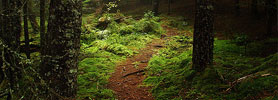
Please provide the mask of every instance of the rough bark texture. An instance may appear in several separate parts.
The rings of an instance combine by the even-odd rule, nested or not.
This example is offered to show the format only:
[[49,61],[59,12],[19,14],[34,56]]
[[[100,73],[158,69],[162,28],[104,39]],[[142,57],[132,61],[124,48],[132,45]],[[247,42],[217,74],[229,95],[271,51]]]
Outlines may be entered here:
[[154,4],[153,9],[154,14],[156,17],[159,13],[159,6],[160,0],[154,0],[154,2],[153,6]]
[[2,35],[1,33],[1,38],[3,41],[3,42],[7,47],[4,48],[4,55],[3,63],[4,61],[6,62],[2,64],[6,67],[2,69],[5,71],[3,71],[6,75],[7,80],[9,80],[9,87],[12,91],[9,91],[7,98],[7,100],[12,100],[12,95],[13,91],[17,91],[16,90],[16,86],[18,86],[15,84],[20,76],[20,72],[21,66],[20,68],[19,60],[13,53],[18,51],[20,42],[19,39],[21,31],[21,27],[20,12],[21,2],[18,0],[2,0],[3,10],[3,23],[5,23],[3,26]]
[[71,100],[75,100],[77,92],[77,70],[78,56],[80,45],[81,26],[81,22],[82,0],[51,0],[50,4],[49,13],[49,17],[48,32],[45,36],[46,44],[44,48],[44,54],[42,58],[41,74],[49,86],[49,94],[47,98],[49,100],[65,100],[63,99]]
[[257,17],[258,13],[258,0],[252,0],[251,7],[252,14]]
[[267,14],[267,36],[270,36],[274,33],[276,33],[277,33],[278,29],[277,31],[277,27],[276,27],[275,32],[274,32],[273,31],[273,26],[278,26],[277,25],[277,4],[276,0],[266,0],[266,2],[267,10],[266,8]]
[[45,25],[45,2],[46,4],[45,0],[40,0],[40,41],[41,51],[41,55],[44,55],[43,51],[44,53],[44,48],[45,46],[44,45],[46,28]]
[[171,0],[168,0],[168,14],[172,13],[171,12]]
[[195,17],[194,34],[193,53],[193,67],[196,71],[200,72],[204,70],[207,66],[211,65],[213,61],[213,44],[214,40],[213,29],[213,23],[214,19],[213,12],[213,0],[196,0],[196,12]]
[[235,0],[235,12],[236,16],[239,16],[240,14],[240,4],[239,0]]
[[14,50],[18,50],[20,42],[19,41],[20,34],[21,30],[21,26],[20,21],[21,23],[20,16],[20,8],[19,8],[21,4],[20,5],[20,1],[16,0],[10,1],[3,0],[2,2],[4,11],[3,14],[4,14],[3,19],[3,23],[7,23],[3,26],[3,32],[2,36],[4,40],[5,44],[6,44],[12,48]]
[[[1,84],[4,78],[4,73],[2,69],[3,64],[2,55],[3,47],[4,46],[0,45],[0,82]],[[2,38],[3,31],[2,33],[3,26],[3,22],[2,21],[4,20],[2,19],[3,17],[2,13],[3,15],[2,10],[3,12],[2,5],[2,0],[0,0],[0,13],[1,11],[0,16],[0,37]]]
[[28,23],[28,7],[27,2],[28,4],[29,0],[26,0],[27,3],[24,4],[23,13],[24,11],[24,19],[23,17],[24,21],[24,31],[25,45],[25,51],[26,49],[25,53],[28,59],[30,59],[30,49],[29,38]]

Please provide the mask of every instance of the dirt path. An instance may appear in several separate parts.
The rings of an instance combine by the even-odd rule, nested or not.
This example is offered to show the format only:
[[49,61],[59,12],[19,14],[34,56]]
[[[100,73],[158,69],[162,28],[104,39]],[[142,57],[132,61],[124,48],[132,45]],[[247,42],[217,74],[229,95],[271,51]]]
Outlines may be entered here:
[[145,67],[147,67],[149,61],[153,54],[154,54],[158,51],[157,50],[163,47],[164,43],[167,39],[167,37],[172,37],[170,36],[176,35],[175,30],[167,27],[163,27],[167,30],[167,34],[160,39],[155,39],[144,48],[140,50],[139,49],[139,54],[136,55],[127,59],[127,60],[123,62],[118,64],[115,71],[111,76],[109,80],[108,88],[113,90],[115,92],[117,99],[122,100],[154,100],[151,93],[148,91],[150,91],[150,87],[144,87],[140,86],[145,78],[144,71]]

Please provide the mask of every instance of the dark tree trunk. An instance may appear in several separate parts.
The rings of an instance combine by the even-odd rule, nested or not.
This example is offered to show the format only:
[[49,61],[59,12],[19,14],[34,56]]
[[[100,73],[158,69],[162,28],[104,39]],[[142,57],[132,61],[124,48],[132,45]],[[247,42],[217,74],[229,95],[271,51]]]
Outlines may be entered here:
[[2,16],[3,12],[2,5],[2,0],[0,0],[0,36],[1,38],[3,27],[3,21],[2,23],[3,19],[2,20],[3,16],[3,14]]
[[[2,56],[2,52],[1,51],[3,51],[3,47],[1,44],[0,47],[0,82],[1,84],[4,78],[4,73],[2,69],[3,63]],[[2,10],[3,12],[2,5],[2,0],[0,0],[0,13],[1,11],[0,16],[0,37],[2,38],[3,31],[2,33],[3,27],[3,22],[1,21],[3,21],[2,17],[3,19],[2,13],[3,15]]]
[[21,28],[20,11],[18,11],[21,4],[20,5],[20,1],[16,0],[10,1],[3,0],[2,2],[4,11],[3,14],[4,14],[3,19],[3,23],[5,23],[5,25],[3,27],[3,34],[2,34],[4,41],[4,43],[11,47],[14,50],[18,50],[20,42],[20,38]]
[[39,26],[36,20],[36,15],[34,11],[33,12],[34,6],[33,1],[31,0],[29,0],[27,4],[28,4],[28,17],[32,27],[35,33],[38,33],[39,31]]
[[153,7],[153,11],[155,16],[157,16],[159,13],[159,6],[160,0],[154,0]]
[[[274,32],[273,31],[273,26],[278,26],[277,25],[277,7],[276,0],[266,0],[267,12],[267,36],[271,36]],[[275,31],[276,31],[277,34],[277,27],[276,27]]]
[[[26,51],[25,52],[28,59],[30,59],[30,49],[29,38],[28,23],[28,7],[27,3],[25,3],[23,9],[24,15],[24,19],[23,17],[24,21],[24,30],[25,44],[25,49]],[[26,2],[29,2],[29,0],[26,0]]]
[[44,47],[45,35],[46,30],[45,23],[45,2],[46,4],[45,0],[40,0],[40,39],[41,51],[41,55],[44,55],[44,48],[45,46]]
[[[6,46],[7,47],[4,47],[4,56],[2,60],[3,62],[6,66],[3,70],[5,70],[6,71],[2,71],[8,76],[6,77],[9,82],[9,87],[12,91],[11,90],[8,94],[7,100],[12,100],[12,95],[13,91],[16,91],[15,84],[20,77],[20,70],[21,68],[19,63],[19,59],[14,56],[13,52],[18,52],[19,48],[20,41],[19,41],[21,30],[20,10],[21,5],[20,0],[12,0],[10,1],[6,0],[2,0],[3,10],[3,24],[3,28],[1,36],[1,38]],[[8,62],[8,66],[7,64]]]
[[213,61],[213,45],[214,40],[213,29],[213,23],[214,19],[213,12],[214,7],[213,6],[213,0],[196,0],[196,11],[195,18],[194,33],[193,52],[193,67],[196,71],[201,72],[206,68],[206,67],[211,65]]
[[48,84],[50,88],[50,93],[47,97],[48,100],[61,100],[59,99],[75,100],[77,93],[77,74],[78,66],[77,68],[78,61],[78,57],[80,45],[81,25],[82,20],[81,19],[82,4],[82,0],[51,0],[50,4],[49,13],[49,18],[48,31],[46,36],[45,34],[45,46],[43,50],[44,54],[42,58],[41,74]]
[[168,0],[168,14],[172,13],[171,12],[171,0]]
[[258,0],[252,0],[251,7],[251,11],[254,16],[258,17]]
[[239,0],[235,0],[235,12],[236,16],[239,16],[241,12],[240,11],[240,4]]

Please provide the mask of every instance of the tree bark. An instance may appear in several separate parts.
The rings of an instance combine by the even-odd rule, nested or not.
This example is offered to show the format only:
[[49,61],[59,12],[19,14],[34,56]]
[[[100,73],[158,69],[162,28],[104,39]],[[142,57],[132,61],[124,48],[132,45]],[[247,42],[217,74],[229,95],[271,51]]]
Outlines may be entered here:
[[[41,51],[41,55],[44,55],[44,48],[45,46],[44,45],[46,28],[45,25],[45,2],[46,4],[45,0],[40,0],[40,41]],[[42,57],[41,59],[43,59]]]
[[5,25],[3,27],[3,31],[4,33],[2,34],[4,41],[4,43],[11,47],[12,49],[17,51],[19,47],[20,42],[19,37],[20,39],[21,27],[21,20],[20,11],[18,11],[20,8],[20,1],[16,0],[11,1],[9,2],[5,0],[2,1],[4,11],[3,14],[4,14],[3,19],[3,23],[5,23]]
[[171,0],[168,0],[168,14],[172,13],[171,12]]
[[28,23],[28,4],[29,0],[25,0],[26,2],[24,5],[23,10],[24,16],[23,20],[24,18],[24,31],[25,45],[25,51],[26,49],[25,53],[28,59],[30,59],[30,49],[29,38]]
[[214,19],[213,12],[214,9],[213,4],[213,0],[196,0],[196,9],[195,20],[194,31],[193,50],[193,67],[197,72],[201,72],[207,67],[211,65],[213,61],[213,45],[214,40],[213,29],[213,23]]
[[[0,45],[0,82],[1,84],[4,78],[4,73],[2,69],[3,64],[2,55],[3,47],[4,46]],[[3,12],[2,5],[2,0],[0,0],[0,13],[1,11],[0,16],[0,37],[2,38],[3,31],[2,33],[3,27],[3,22],[2,21],[4,20],[2,19],[3,17],[2,13],[3,15],[2,10]]]
[[251,11],[254,16],[258,17],[258,0],[252,0],[251,7]]
[[[267,12],[267,31],[266,29],[267,34],[265,35],[270,36],[274,33],[272,27],[273,29],[273,26],[277,26],[277,6],[276,0],[266,0]],[[277,34],[277,27],[276,27],[275,31],[276,31]]]
[[235,0],[235,12],[236,16],[239,16],[241,12],[240,11],[240,4],[239,0]]
[[49,86],[51,91],[48,92],[52,93],[47,96],[47,100],[57,100],[61,99],[74,100],[77,94],[77,83],[78,57],[80,45],[81,25],[82,20],[81,19],[82,4],[82,0],[51,0],[50,4],[49,13],[49,18],[48,31],[46,36],[45,34],[45,41],[44,54],[42,58],[41,70],[41,74],[43,78]]
[[157,16],[159,13],[159,6],[160,0],[154,0],[153,11],[155,16]]
[[[12,97],[13,91],[16,91],[15,84],[20,77],[20,71],[21,67],[19,63],[19,59],[15,56],[14,57],[13,53],[18,51],[19,49],[20,41],[19,41],[21,30],[20,10],[21,4],[20,0],[12,0],[10,1],[6,0],[2,0],[3,10],[3,23],[5,23],[3,26],[2,35],[1,33],[1,38],[6,46],[7,47],[4,47],[4,56],[2,60],[6,67],[2,70],[6,70],[4,72],[5,75],[7,75],[7,80],[9,80],[9,87],[12,91],[9,92],[7,98],[7,100],[12,100]],[[7,64],[8,62],[8,66]]]

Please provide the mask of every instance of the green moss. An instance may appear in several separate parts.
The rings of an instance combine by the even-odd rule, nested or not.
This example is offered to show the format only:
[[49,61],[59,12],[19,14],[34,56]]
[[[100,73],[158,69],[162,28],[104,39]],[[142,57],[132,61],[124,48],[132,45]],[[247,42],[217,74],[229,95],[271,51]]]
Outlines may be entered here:
[[[187,41],[189,41],[179,36],[170,39],[166,44],[166,48],[159,50],[159,54],[150,59],[149,66],[148,78],[144,82],[148,85],[153,86],[152,92],[154,97],[159,100],[162,100],[163,98],[172,99],[202,99],[225,100],[234,100],[243,99],[248,100],[252,98],[258,99],[262,99],[264,92],[273,95],[265,99],[275,98],[275,92],[278,88],[277,81],[277,59],[278,57],[276,53],[264,58],[245,55],[244,56],[243,47],[239,46],[228,40],[215,40],[214,61],[215,62],[214,66],[208,67],[204,72],[200,73],[196,73],[191,67],[191,57],[192,55],[181,50],[190,50],[191,46],[187,46],[186,43],[191,43]],[[234,87],[232,87],[232,90],[225,94],[226,89],[231,87],[230,83],[238,79],[251,74],[257,77],[251,77],[239,83]],[[260,76],[265,74],[270,74],[270,76]],[[178,42],[183,41],[185,42]]]
[[[147,34],[143,34],[142,31],[133,26],[141,20],[137,21],[130,18],[122,22],[116,22],[117,18],[117,14],[105,14],[99,19],[104,18],[105,20],[109,19],[109,23],[107,28],[105,30],[95,27],[98,23],[98,17],[92,16],[87,16],[86,23],[83,28],[83,33],[81,37],[81,54],[79,58],[83,61],[79,61],[78,90],[78,96],[81,100],[85,98],[98,99],[96,100],[114,99],[114,94],[112,90],[107,89],[106,85],[108,84],[108,80],[111,74],[114,70],[115,65],[119,62],[124,60],[127,56],[131,56],[137,53],[137,50],[144,47],[147,43],[151,42],[153,38],[159,37],[159,33],[155,35],[156,32],[153,33],[147,32]],[[124,18],[121,15],[120,18]],[[161,26],[157,27],[161,29]]]
[[[149,62],[149,64],[148,69],[149,69],[148,73],[149,77],[147,77],[144,81],[145,85],[149,86],[153,86],[152,92],[153,94],[156,98],[158,100],[172,99],[179,96],[179,94],[181,91],[180,89],[186,88],[186,84],[182,84],[185,82],[186,78],[191,77],[194,72],[191,68],[192,67],[186,67],[184,66],[189,66],[191,61],[191,55],[192,51],[191,50],[187,51],[174,51],[173,48],[168,48],[168,45],[165,49],[160,49],[158,54],[152,57],[152,58]],[[173,40],[171,41],[175,41],[178,39],[172,38]],[[189,47],[184,47],[182,48],[186,49]],[[188,77],[183,77],[186,76]]]

